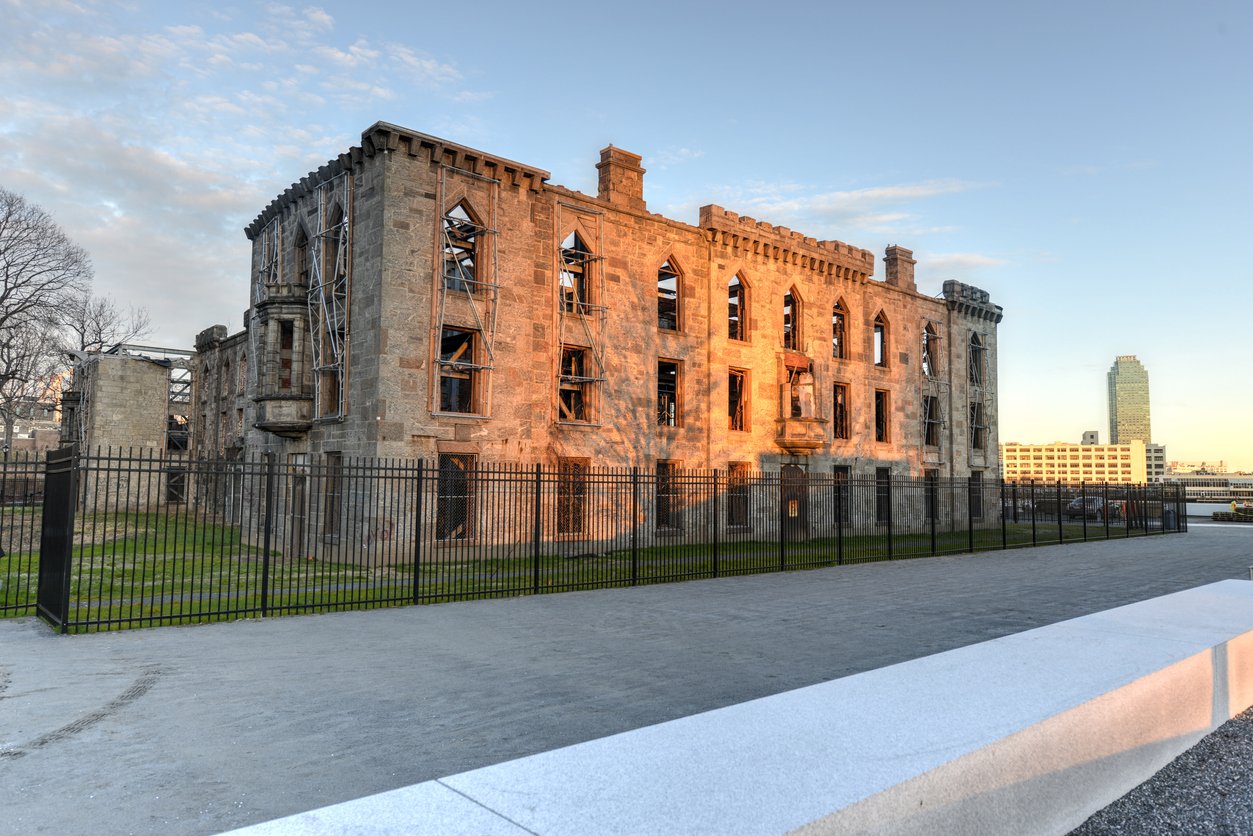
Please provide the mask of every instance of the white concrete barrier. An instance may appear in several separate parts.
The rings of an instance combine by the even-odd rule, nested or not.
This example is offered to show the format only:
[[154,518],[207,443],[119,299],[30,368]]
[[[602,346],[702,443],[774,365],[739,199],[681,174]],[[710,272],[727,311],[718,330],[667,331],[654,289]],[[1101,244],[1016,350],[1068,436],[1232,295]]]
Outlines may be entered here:
[[307,832],[482,834],[587,834],[1064,833],[1144,780],[1221,723],[1253,704],[1253,582],[1225,581],[893,666],[284,818],[237,831],[252,834]]

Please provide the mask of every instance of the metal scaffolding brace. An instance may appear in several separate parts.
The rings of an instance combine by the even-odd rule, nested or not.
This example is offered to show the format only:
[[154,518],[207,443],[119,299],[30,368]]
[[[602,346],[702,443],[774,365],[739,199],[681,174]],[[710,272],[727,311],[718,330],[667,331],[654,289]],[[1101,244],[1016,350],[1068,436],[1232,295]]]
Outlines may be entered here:
[[[565,311],[565,300],[562,295],[563,279],[572,267],[587,276],[589,266],[603,261],[603,230],[599,212],[592,211],[570,204],[558,202],[557,215],[557,229],[561,228],[561,207],[597,216],[597,239],[593,248],[595,254],[585,252],[582,257],[568,258],[564,252],[559,252],[557,299],[559,327],[555,347],[555,362],[557,369],[558,404],[560,401],[560,389],[563,383],[574,384],[599,383],[607,380],[605,361],[604,328],[607,306],[600,304],[591,304],[586,299],[575,301],[573,311]],[[584,368],[582,374],[565,374],[562,365],[562,352],[567,345],[566,338],[567,320],[578,320],[578,329],[585,341],[594,365],[592,369]],[[601,275],[599,291],[603,299],[604,279]]]
[[[482,362],[443,358],[437,352],[436,361],[439,366],[484,373],[481,388],[486,400],[491,390],[489,376],[495,366],[494,343],[497,325],[498,289],[497,230],[476,221],[464,212],[457,211],[461,203],[445,207],[441,217],[440,252],[435,260],[436,284],[438,291],[436,336],[443,333],[449,295],[466,300],[476,332],[483,347]],[[440,171],[439,200],[445,201],[448,172],[489,184],[491,197],[489,223],[496,217],[499,180],[443,164]],[[464,250],[466,239],[473,239],[473,270],[463,259],[449,256]],[[438,389],[432,388],[432,411],[438,410]],[[484,274],[484,262],[490,263],[490,273]]]
[[[344,412],[344,371],[347,358],[350,281],[351,180],[345,172],[317,186],[318,199],[317,232],[309,241],[314,252],[309,260],[310,274],[308,305],[313,367],[315,407],[320,418],[340,418]],[[329,214],[337,203],[340,209],[340,217],[332,219]],[[323,388],[330,384],[335,390],[328,393]]]
[[253,303],[248,338],[248,349],[249,359],[247,384],[250,392],[255,391],[260,382],[261,358],[263,354],[264,343],[262,330],[258,325],[259,318],[255,307],[266,299],[267,288],[280,284],[282,280],[282,225],[279,218],[275,216],[267,225],[260,235],[260,256],[252,289]]

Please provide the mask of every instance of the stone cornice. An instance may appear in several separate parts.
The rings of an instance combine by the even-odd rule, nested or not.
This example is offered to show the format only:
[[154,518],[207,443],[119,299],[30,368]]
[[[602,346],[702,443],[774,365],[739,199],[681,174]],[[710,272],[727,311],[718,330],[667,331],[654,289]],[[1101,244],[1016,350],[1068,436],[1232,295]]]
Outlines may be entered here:
[[328,162],[315,171],[311,172],[290,186],[281,194],[270,202],[267,206],[245,229],[245,233],[249,240],[253,240],[264,228],[288,206],[306,195],[311,193],[322,184],[352,169],[354,165],[360,162],[362,149],[355,146],[336,158]]

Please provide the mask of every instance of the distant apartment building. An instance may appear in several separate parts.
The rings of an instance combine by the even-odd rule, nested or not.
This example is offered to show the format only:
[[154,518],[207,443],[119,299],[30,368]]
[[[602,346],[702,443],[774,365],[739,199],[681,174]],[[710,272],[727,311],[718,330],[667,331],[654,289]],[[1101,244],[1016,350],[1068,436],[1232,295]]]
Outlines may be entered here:
[[1226,474],[1229,470],[1224,460],[1214,462],[1206,461],[1167,461],[1167,472],[1172,475],[1195,474]]
[[1146,446],[1146,475],[1149,483],[1159,483],[1164,480],[1167,471],[1166,456],[1166,449],[1164,445],[1149,443]]
[[1116,358],[1108,373],[1109,442],[1113,445],[1137,440],[1147,444],[1151,442],[1150,402],[1148,375],[1144,367],[1134,355],[1121,355]]
[[1083,433],[1081,441],[1081,444],[1088,445],[1092,445],[1099,444],[1099,431],[1093,430],[1088,430]]
[[1004,480],[1008,482],[1062,482],[1070,484],[1089,483],[1145,484],[1148,480],[1146,446],[1143,441],[1135,440],[1127,443],[1115,444],[1078,444],[1058,441],[1048,444],[1030,444],[1008,443],[1001,445],[1001,460]]

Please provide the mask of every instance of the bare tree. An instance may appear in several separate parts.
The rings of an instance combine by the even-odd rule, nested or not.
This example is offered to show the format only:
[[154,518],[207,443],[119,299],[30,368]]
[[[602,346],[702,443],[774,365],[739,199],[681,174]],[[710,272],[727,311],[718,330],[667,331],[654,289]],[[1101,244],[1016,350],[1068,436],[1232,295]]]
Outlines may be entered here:
[[59,399],[58,375],[64,368],[64,360],[56,350],[59,336],[54,325],[46,323],[31,323],[10,329],[9,338],[0,343],[0,421],[3,425],[3,452],[6,457],[11,449],[17,421],[23,418],[33,418],[35,412],[41,405]]
[[0,187],[0,342],[17,337],[19,329],[29,325],[55,322],[69,294],[87,292],[93,275],[90,259],[84,250],[72,242],[45,211],[16,194]]
[[130,307],[125,314],[109,296],[93,296],[88,290],[71,294],[62,307],[61,320],[63,327],[63,347],[67,350],[86,352],[100,352],[116,344],[129,342],[147,335],[151,329],[150,317],[146,308]]

